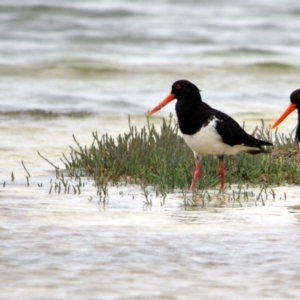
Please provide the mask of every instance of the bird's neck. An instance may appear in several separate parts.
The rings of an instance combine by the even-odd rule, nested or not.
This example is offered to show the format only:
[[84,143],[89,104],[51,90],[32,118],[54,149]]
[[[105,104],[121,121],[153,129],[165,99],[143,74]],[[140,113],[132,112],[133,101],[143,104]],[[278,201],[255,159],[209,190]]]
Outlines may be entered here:
[[199,131],[202,126],[207,122],[206,115],[207,117],[207,113],[211,108],[207,104],[201,101],[201,97],[199,97],[199,101],[195,101],[193,98],[193,102],[189,102],[187,99],[183,99],[183,101],[178,100],[176,104],[176,112],[180,129],[183,134],[187,134],[192,135]]
[[201,97],[200,93],[198,91],[196,92],[191,92],[187,93],[184,95],[177,98],[177,102],[175,107],[177,115],[179,115],[178,114],[182,116],[185,115],[189,115],[203,103]]
[[297,107],[298,117],[298,123],[296,133],[296,142],[298,143],[299,149],[300,147],[300,108],[298,109]]

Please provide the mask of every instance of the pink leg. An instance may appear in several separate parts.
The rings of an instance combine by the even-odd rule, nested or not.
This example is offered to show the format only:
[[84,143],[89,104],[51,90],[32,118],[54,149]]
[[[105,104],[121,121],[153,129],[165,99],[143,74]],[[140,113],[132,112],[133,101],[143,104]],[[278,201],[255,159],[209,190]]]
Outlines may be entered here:
[[225,184],[225,176],[226,170],[225,165],[223,161],[223,156],[219,157],[219,172],[221,179],[221,189],[223,189]]
[[198,179],[201,173],[200,168],[200,161],[198,160],[196,160],[195,169],[193,177],[193,180],[190,187],[190,191],[193,191],[194,189]]

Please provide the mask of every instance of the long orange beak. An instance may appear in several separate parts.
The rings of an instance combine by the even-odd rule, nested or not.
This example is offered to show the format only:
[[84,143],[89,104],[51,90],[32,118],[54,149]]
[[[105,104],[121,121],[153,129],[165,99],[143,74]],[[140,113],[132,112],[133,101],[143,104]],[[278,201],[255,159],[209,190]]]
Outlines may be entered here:
[[148,115],[152,115],[153,114],[165,106],[170,102],[175,99],[175,94],[169,94],[166,98],[155,107],[149,112],[148,111]]
[[277,127],[287,116],[297,108],[297,105],[291,103],[288,107],[283,113],[276,121],[272,126],[271,129],[273,129]]

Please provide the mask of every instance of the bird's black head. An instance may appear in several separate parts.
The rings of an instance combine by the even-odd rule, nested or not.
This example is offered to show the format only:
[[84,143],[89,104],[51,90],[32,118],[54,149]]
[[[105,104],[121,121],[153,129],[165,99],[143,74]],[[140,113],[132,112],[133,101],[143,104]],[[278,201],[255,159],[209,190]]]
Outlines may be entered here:
[[300,89],[296,89],[298,90],[293,91],[290,96],[290,99],[291,103],[297,105],[297,108],[300,108]]
[[202,102],[199,89],[198,90],[197,86],[190,82],[186,80],[179,80],[173,83],[171,93],[162,101],[155,107],[147,113],[150,115],[154,114],[156,112],[173,100],[176,99],[178,100],[176,104],[176,110],[178,113],[178,109],[189,110],[191,110],[200,103]]
[[171,92],[177,100],[180,100],[184,98],[188,98],[193,99],[197,101],[201,100],[200,91],[197,86],[192,83],[188,81],[183,79],[184,80],[179,80],[173,83],[172,87]]
[[[291,93],[290,98],[291,103],[290,104],[287,108],[282,114],[275,122],[272,126],[271,129],[275,128],[291,113],[295,110],[298,109],[299,120],[300,118],[300,89],[297,89]],[[300,130],[299,132],[299,141],[300,139]],[[298,133],[298,130],[297,131]]]

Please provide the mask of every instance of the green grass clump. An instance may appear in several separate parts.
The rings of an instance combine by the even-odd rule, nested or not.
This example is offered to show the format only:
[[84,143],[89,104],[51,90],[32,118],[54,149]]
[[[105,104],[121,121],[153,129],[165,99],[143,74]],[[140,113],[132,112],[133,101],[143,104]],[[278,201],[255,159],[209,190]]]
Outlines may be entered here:
[[[109,182],[115,184],[122,182],[136,183],[145,186],[151,185],[160,190],[181,189],[188,189],[191,182],[194,170],[194,160],[192,151],[188,148],[180,134],[176,120],[170,115],[169,119],[163,119],[160,130],[150,124],[148,119],[147,125],[140,130],[129,124],[129,132],[121,134],[115,139],[106,134],[99,137],[97,133],[93,133],[94,140],[91,146],[82,147],[74,137],[78,149],[71,148],[70,158],[64,157],[63,162],[71,174],[79,170],[84,171],[86,175],[94,176],[97,187],[104,186]],[[279,185],[283,183],[300,184],[299,156],[294,140],[291,136],[287,137],[277,132],[272,132],[263,125],[257,130],[252,134],[261,139],[273,142],[273,147],[268,147],[270,154],[253,155],[242,153],[235,156],[225,156],[225,163],[227,168],[226,181],[228,185],[245,183],[257,185],[266,184]],[[201,164],[201,174],[197,188],[201,189],[214,187],[219,185],[218,160],[208,155],[203,158]]]

